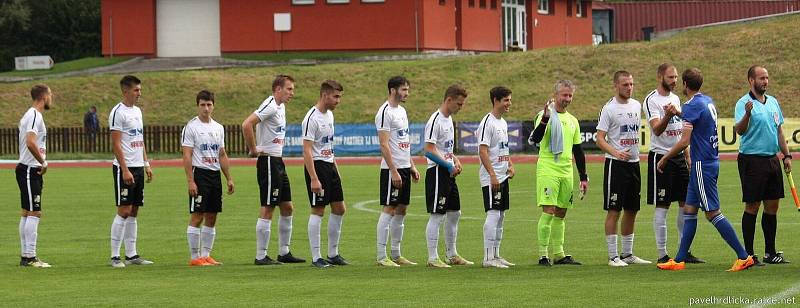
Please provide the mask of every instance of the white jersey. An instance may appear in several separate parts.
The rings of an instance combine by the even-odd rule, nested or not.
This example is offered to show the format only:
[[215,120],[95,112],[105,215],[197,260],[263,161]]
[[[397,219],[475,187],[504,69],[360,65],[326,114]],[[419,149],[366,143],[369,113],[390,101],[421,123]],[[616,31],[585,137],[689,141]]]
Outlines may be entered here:
[[[437,149],[446,161],[453,163],[454,135],[454,128],[452,118],[444,116],[441,112],[437,110],[430,117],[425,126],[425,143],[434,143]],[[437,164],[428,158],[428,168],[435,167]]]
[[221,149],[225,147],[224,140],[224,127],[212,119],[207,123],[202,122],[197,116],[187,123],[182,132],[181,138],[183,147],[189,147],[193,148],[192,159],[192,166],[214,171],[220,170],[219,154]]
[[681,118],[677,116],[673,116],[660,136],[656,136],[653,132],[653,127],[649,125],[651,120],[664,118],[665,114],[664,107],[670,104],[681,105],[680,98],[671,92],[666,96],[660,95],[657,90],[653,90],[650,94],[647,95],[644,101],[645,114],[651,133],[650,151],[661,154],[666,154],[681,138],[683,125]]
[[274,97],[270,96],[265,100],[262,103],[254,113],[261,121],[256,126],[256,151],[266,153],[271,156],[281,157],[284,144],[286,129],[285,104],[278,104]]
[[325,113],[321,113],[314,105],[307,113],[302,121],[303,139],[313,141],[312,148],[312,159],[322,161],[334,163],[334,151],[333,147],[334,133],[334,117],[333,112],[329,110]]
[[46,157],[46,139],[47,135],[46,128],[42,115],[39,111],[32,107],[25,112],[18,125],[19,135],[19,163],[32,167],[40,167],[41,165],[34,157],[27,147],[27,137],[28,133],[32,133],[36,134],[36,142],[38,150],[42,157]]
[[[394,164],[396,168],[411,168],[411,163],[410,144],[409,127],[407,115],[405,108],[399,105],[395,107],[391,107],[388,101],[379,108],[375,118],[375,124],[378,132],[384,131],[389,132],[390,136],[388,141],[391,155]],[[384,157],[381,163],[381,169],[389,169]]]
[[[623,104],[619,103],[614,96],[602,109],[599,121],[596,129],[607,132],[606,140],[615,150],[628,152],[630,155],[628,162],[639,162],[639,153],[640,135],[639,128],[641,124],[641,120],[640,113],[642,108],[640,102],[630,97],[627,103]],[[610,154],[606,153],[605,158],[617,159]]]
[[[121,146],[127,167],[144,167],[144,139],[142,113],[139,107],[136,106],[128,107],[121,102],[111,110],[109,117],[109,127],[111,131],[121,131]],[[119,167],[119,163],[115,156],[113,164]]]
[[[489,113],[481,121],[475,134],[478,138],[479,144],[488,146],[488,153],[492,168],[495,173],[499,183],[504,182],[508,177],[509,158],[508,133],[507,122],[502,117],[498,119],[493,114]],[[491,179],[489,173],[481,163],[479,172],[481,187],[491,185]]]

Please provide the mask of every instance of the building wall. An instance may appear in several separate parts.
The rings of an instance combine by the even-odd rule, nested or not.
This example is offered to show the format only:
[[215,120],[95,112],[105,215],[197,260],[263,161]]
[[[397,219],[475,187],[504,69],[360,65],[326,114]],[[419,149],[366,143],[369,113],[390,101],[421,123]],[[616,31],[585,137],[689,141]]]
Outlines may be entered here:
[[155,16],[156,0],[135,1],[119,0],[102,0],[101,5],[101,11],[102,55],[139,55],[154,56],[156,52],[156,22]]
[[[572,1],[568,0],[549,0],[554,1],[548,15],[538,13],[538,1],[533,0],[528,3],[529,20],[528,22],[529,28],[528,35],[529,49],[535,49],[568,45],[588,45],[592,43],[592,32],[591,1],[584,1],[584,13],[582,17],[577,17],[577,0]],[[567,16],[569,3],[572,7],[571,12],[571,16]]]
[[603,3],[613,10],[614,36],[615,42],[643,40],[642,27],[653,26],[656,32],[666,30],[719,22],[800,10],[800,0],[773,0],[727,1],[709,0],[707,1],[677,1],[639,2]]
[[479,0],[475,0],[475,7],[469,7],[468,0],[456,0],[461,2],[461,31],[458,32],[461,36],[459,49],[465,50],[482,51],[503,51],[502,40],[502,26],[501,19],[502,17],[501,0],[497,0],[497,6],[493,10],[491,7],[491,1],[486,0],[486,7],[481,9]]
[[422,27],[420,30],[422,33],[422,44],[424,49],[428,49],[449,50],[456,49],[456,33],[455,28],[456,22],[455,13],[455,0],[445,0],[445,5],[440,5],[438,0],[418,0],[421,10]]

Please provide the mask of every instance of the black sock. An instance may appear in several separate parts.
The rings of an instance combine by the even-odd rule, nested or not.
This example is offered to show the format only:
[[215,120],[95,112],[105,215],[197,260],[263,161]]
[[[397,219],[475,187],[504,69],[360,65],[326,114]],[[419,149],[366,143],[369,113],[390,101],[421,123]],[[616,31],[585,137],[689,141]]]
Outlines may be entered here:
[[777,227],[777,216],[771,214],[763,213],[761,223],[765,241],[765,252],[771,256],[775,255],[776,251],[775,244],[776,233]]
[[[742,228],[743,238],[745,249],[748,255],[754,255],[754,249],[753,247],[757,215],[748,213],[749,212],[743,212],[742,219]],[[763,220],[762,225],[763,227]]]

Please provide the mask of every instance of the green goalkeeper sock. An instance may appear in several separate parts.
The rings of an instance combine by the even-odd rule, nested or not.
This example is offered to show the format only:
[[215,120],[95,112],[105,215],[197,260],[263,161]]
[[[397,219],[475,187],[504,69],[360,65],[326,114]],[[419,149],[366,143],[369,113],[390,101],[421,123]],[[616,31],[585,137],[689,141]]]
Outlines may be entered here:
[[550,242],[555,260],[557,260],[565,257],[563,245],[564,241],[565,225],[564,218],[556,217],[554,216],[552,221],[551,228],[552,228],[551,235],[551,242]]
[[551,235],[551,226],[553,219],[553,215],[545,213],[542,213],[538,222],[538,240],[540,256],[547,256],[548,244],[549,246]]

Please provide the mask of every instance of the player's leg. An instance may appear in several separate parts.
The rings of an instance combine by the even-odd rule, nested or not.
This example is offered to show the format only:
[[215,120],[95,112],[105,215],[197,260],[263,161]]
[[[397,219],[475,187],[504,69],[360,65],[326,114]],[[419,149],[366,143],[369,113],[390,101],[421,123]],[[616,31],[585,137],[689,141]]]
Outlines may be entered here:
[[663,263],[670,259],[666,248],[667,242],[667,229],[666,219],[670,204],[668,195],[672,182],[673,169],[677,167],[672,165],[671,162],[667,163],[662,173],[658,172],[656,167],[657,163],[663,155],[650,151],[648,155],[647,172],[647,204],[651,205],[655,205],[653,219],[653,227],[659,262]]
[[277,196],[273,196],[273,187],[278,188],[279,186],[274,181],[276,177],[273,176],[273,157],[267,156],[259,156],[257,160],[256,171],[257,169],[257,180],[259,188],[260,205],[259,216],[256,223],[256,254],[254,262],[255,265],[273,265],[280,264],[268,256],[269,243],[271,236],[271,227],[274,209],[277,204],[276,202]]
[[777,252],[775,243],[777,231],[777,214],[779,207],[779,199],[784,198],[783,177],[783,171],[780,163],[776,156],[769,159],[769,182],[767,183],[764,198],[764,211],[763,209],[761,224],[765,242],[765,249],[764,262],[772,264],[776,264],[789,263],[783,257],[782,252]]
[[555,212],[555,207],[558,203],[558,195],[560,191],[560,186],[557,177],[540,175],[536,179],[536,185],[537,189],[536,198],[537,206],[541,207],[542,213],[537,224],[537,236],[539,252],[539,265],[544,266],[551,266],[552,262],[548,257],[548,248],[550,247],[552,232],[552,223]]
[[565,219],[568,209],[572,208],[574,199],[573,188],[573,177],[562,177],[558,179],[560,187],[557,194],[557,204],[554,209],[551,227],[552,231],[550,247],[554,257],[554,265],[580,265],[581,263],[577,262],[569,255],[565,254],[564,250],[565,232]]
[[499,221],[500,213],[498,209],[493,208],[493,203],[494,195],[500,192],[493,191],[492,186],[482,186],[482,192],[483,202],[486,215],[483,228],[484,257],[482,263],[482,267],[490,267],[507,268],[507,266],[499,264],[494,258],[494,247],[496,240],[497,230],[497,225]]
[[475,264],[459,255],[457,248],[458,226],[461,217],[460,202],[460,196],[457,184],[455,178],[447,177],[450,186],[449,189],[448,196],[445,203],[446,209],[446,213],[445,217],[446,221],[445,226],[445,241],[447,260],[448,264],[455,265],[470,265]]
[[509,208],[510,203],[509,192],[509,187],[508,178],[501,184],[500,193],[500,199],[498,208],[500,209],[500,214],[495,231],[496,233],[495,237],[494,258],[498,260],[502,264],[508,266],[515,266],[516,264],[510,262],[500,255],[500,248],[503,237],[504,231],[504,222],[506,213]]
[[700,195],[701,204],[706,212],[706,218],[711,222],[731,248],[736,252],[738,260],[734,264],[730,271],[736,271],[748,268],[754,264],[753,259],[749,256],[739,240],[735,231],[728,220],[719,210],[719,200],[717,188],[717,183],[719,171],[719,166],[717,162],[708,162],[710,163],[697,162],[698,171],[698,176],[701,176]]
[[741,223],[744,246],[748,255],[753,255],[757,261],[754,251],[754,242],[757,218],[758,212],[762,201],[768,178],[765,177],[766,173],[761,170],[765,167],[760,158],[740,153],[737,157],[737,161],[742,193],[742,200],[745,204],[745,208],[742,214]]
[[[287,201],[282,201],[279,206],[280,210],[279,241],[279,250],[277,260],[283,263],[303,263],[307,260],[293,256],[289,247],[290,247],[293,229],[293,204],[291,200]],[[291,194],[289,190],[285,190],[285,193],[290,196]]]
[[378,265],[385,266],[395,266],[397,265],[387,257],[386,248],[389,236],[390,223],[394,214],[395,207],[391,203],[392,193],[398,188],[392,187],[391,178],[389,174],[390,169],[381,169],[380,174],[379,194],[380,198],[380,203],[382,206],[382,210],[379,216],[376,228],[376,260]]
[[204,258],[207,263],[214,265],[221,265],[222,263],[215,260],[211,255],[215,241],[216,235],[216,230],[215,226],[218,212],[210,211],[212,212],[203,213],[204,220],[203,225],[201,231],[201,257]]
[[328,262],[335,265],[347,265],[350,263],[340,255],[339,248],[343,220],[346,210],[346,206],[344,198],[341,179],[337,169],[333,164],[330,164],[329,179],[325,182],[328,182],[327,188],[325,188],[325,194],[330,198],[331,210],[331,214],[328,221]]
[[142,166],[137,168],[129,168],[133,174],[135,182],[130,192],[132,205],[131,210],[128,216],[125,220],[125,231],[123,235],[123,243],[125,247],[125,265],[151,265],[153,262],[140,257],[137,251],[138,227],[137,216],[138,218],[138,212],[144,204],[144,186],[145,180],[144,169]]
[[607,212],[604,223],[604,228],[609,260],[608,265],[618,267],[628,265],[619,259],[618,247],[618,242],[617,227],[622,209],[622,194],[619,192],[624,192],[624,187],[620,188],[622,182],[616,174],[620,173],[619,162],[606,157],[604,167],[603,191],[604,197],[604,210]]
[[117,166],[112,166],[112,170],[115,198],[116,214],[111,225],[110,232],[111,266],[117,268],[123,268],[125,266],[120,257],[120,252],[123,240],[125,229],[125,222],[130,213],[133,206],[130,199],[130,194],[132,189],[132,185],[128,185],[123,182],[121,169]]
[[[308,222],[307,230],[312,260],[312,265],[319,268],[323,268],[331,266],[321,255],[321,242],[320,237],[322,218],[323,218],[327,201],[324,194],[319,194],[311,191],[310,182],[310,177],[307,170],[305,170],[305,174],[306,186],[311,209]],[[314,164],[319,178],[324,190],[325,180],[324,182],[324,177],[319,177],[321,172],[320,165],[315,160]]]
[[640,209],[640,188],[641,184],[639,163],[633,163],[625,164],[625,170],[624,175],[626,183],[625,186],[630,188],[621,194],[624,199],[622,206],[624,211],[623,212],[621,227],[622,243],[622,253],[620,257],[625,263],[632,264],[651,264],[652,262],[640,258],[634,255],[633,251],[635,235],[634,230],[636,217]]
[[203,219],[203,215],[196,203],[197,199],[194,197],[188,196],[189,204],[189,209],[190,217],[187,229],[187,240],[190,253],[190,259],[189,266],[203,266],[208,264],[200,255],[200,249],[201,245],[200,241],[201,235],[201,226]]
[[446,211],[445,205],[446,197],[445,191],[448,186],[444,178],[450,176],[439,167],[433,167],[426,170],[425,184],[426,186],[426,207],[427,211],[430,215],[426,227],[426,241],[428,253],[428,258],[427,267],[445,268],[450,266],[441,261],[438,252],[439,230],[444,219],[444,215]]
[[389,227],[391,242],[391,260],[399,265],[416,265],[416,263],[409,260],[402,256],[401,249],[401,245],[404,233],[404,223],[408,206],[410,203],[411,181],[411,172],[410,168],[404,168],[399,170],[398,170],[403,181],[403,186],[397,193],[397,197],[395,201],[396,205],[394,211]]
[[[26,195],[21,198],[22,216],[25,217],[23,226],[21,218],[21,242],[24,237],[23,252],[23,256],[27,256],[20,260],[20,265],[44,268],[52,267],[47,263],[39,260],[36,250],[38,235],[38,227],[41,216],[41,197],[43,185],[43,181],[42,176],[38,174],[39,169],[30,167],[23,165],[18,165],[17,170],[17,178],[21,193]],[[21,179],[20,174],[24,175]]]

